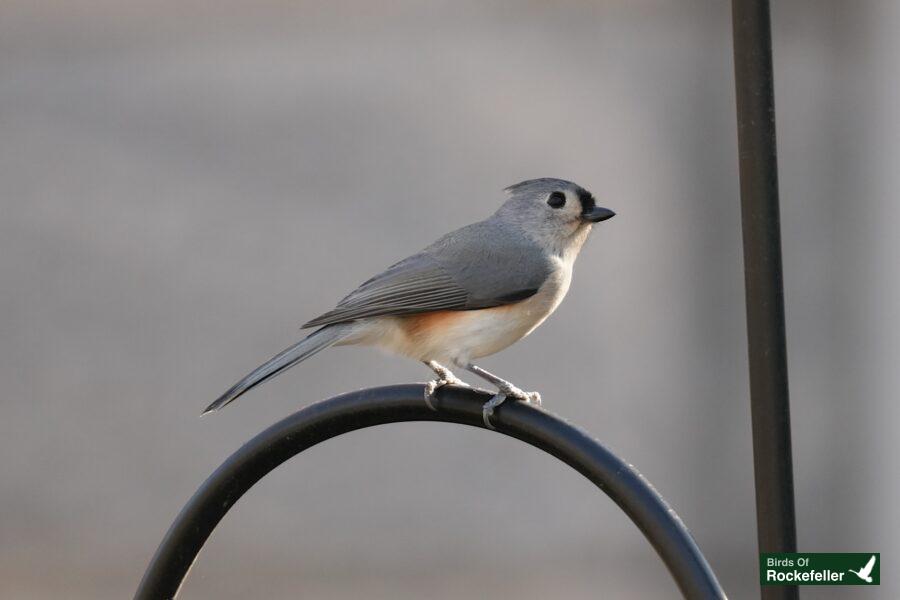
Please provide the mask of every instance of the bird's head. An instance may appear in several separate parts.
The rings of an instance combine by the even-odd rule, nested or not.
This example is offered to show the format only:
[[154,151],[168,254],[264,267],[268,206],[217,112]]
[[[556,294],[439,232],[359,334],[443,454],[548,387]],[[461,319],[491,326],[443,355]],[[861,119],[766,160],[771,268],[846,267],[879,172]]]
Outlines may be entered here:
[[516,225],[534,240],[555,250],[562,255],[573,251],[577,254],[594,224],[616,216],[613,211],[597,206],[593,195],[586,189],[570,181],[552,178],[541,178],[520,182],[505,189],[510,197],[495,214],[497,218]]

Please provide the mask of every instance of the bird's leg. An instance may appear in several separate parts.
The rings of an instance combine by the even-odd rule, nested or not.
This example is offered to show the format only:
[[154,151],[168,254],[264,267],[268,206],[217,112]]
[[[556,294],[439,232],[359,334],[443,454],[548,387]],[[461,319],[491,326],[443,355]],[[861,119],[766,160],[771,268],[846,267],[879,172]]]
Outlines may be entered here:
[[525,392],[508,381],[501,378],[473,364],[469,363],[461,366],[467,370],[496,386],[501,393],[510,398],[534,404],[541,406],[541,395],[537,392]]
[[427,382],[425,390],[425,401],[428,407],[433,411],[437,410],[431,402],[437,389],[446,385],[456,385],[468,387],[468,384],[458,378],[447,368],[434,361],[430,361],[422,361],[437,375],[437,379]]
[[541,395],[537,392],[526,392],[515,386],[511,383],[471,363],[462,365],[465,369],[489,382],[498,388],[499,393],[495,396],[483,406],[483,418],[487,427],[494,429],[489,419],[493,414],[495,408],[503,403],[507,398],[511,398],[541,406]]

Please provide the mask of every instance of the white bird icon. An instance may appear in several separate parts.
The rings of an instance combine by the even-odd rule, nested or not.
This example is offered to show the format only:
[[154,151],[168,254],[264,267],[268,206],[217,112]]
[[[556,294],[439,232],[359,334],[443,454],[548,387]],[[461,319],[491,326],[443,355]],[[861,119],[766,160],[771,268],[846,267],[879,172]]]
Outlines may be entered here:
[[857,571],[850,569],[848,571],[855,574],[861,579],[871,584],[873,580],[870,574],[871,573],[876,561],[876,556],[872,555],[866,565],[861,569]]

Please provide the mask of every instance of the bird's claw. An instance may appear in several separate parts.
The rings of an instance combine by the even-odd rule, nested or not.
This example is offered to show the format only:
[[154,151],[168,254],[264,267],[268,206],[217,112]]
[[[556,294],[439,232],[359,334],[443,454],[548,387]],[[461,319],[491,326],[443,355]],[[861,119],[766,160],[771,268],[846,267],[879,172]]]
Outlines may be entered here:
[[440,388],[447,385],[455,385],[463,387],[470,387],[467,383],[459,379],[447,370],[439,379],[432,380],[426,383],[424,394],[424,401],[430,410],[437,412],[437,409],[432,402],[435,397],[436,391]]
[[506,397],[521,401],[541,407],[542,405],[541,395],[537,391],[530,392],[526,392],[512,385],[502,386],[499,389],[500,393],[504,394]]
[[483,405],[482,416],[486,427],[490,429],[496,429],[491,422],[495,409],[508,399],[517,400],[537,406],[541,406],[541,395],[537,392],[525,392],[513,386],[502,386],[496,395]]
[[482,414],[485,426],[489,429],[495,429],[491,421],[491,417],[493,416],[495,408],[502,404],[506,400],[507,396],[501,392],[495,395],[487,402],[483,405]]

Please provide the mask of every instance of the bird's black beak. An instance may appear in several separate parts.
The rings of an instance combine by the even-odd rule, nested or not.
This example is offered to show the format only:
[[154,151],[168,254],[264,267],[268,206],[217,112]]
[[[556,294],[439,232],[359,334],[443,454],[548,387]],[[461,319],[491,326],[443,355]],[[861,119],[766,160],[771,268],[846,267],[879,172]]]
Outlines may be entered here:
[[604,221],[613,217],[616,213],[611,210],[596,206],[584,211],[581,215],[582,221],[593,223]]

